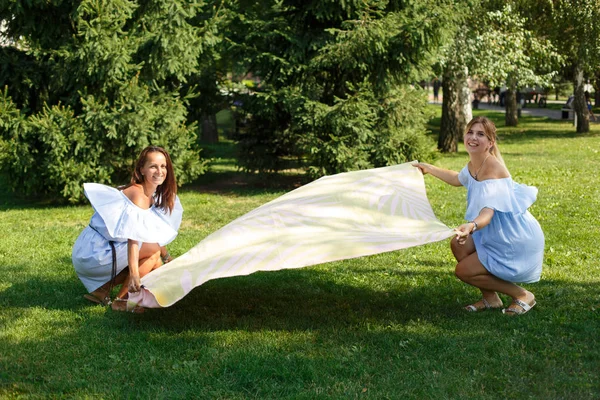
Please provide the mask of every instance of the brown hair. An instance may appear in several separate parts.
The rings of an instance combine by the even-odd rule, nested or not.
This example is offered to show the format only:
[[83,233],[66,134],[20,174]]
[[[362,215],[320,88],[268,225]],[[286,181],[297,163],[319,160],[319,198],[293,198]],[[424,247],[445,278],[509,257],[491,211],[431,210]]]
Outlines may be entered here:
[[498,139],[496,133],[496,127],[494,123],[486,117],[479,116],[474,118],[467,124],[466,128],[465,133],[469,131],[474,124],[479,123],[483,126],[483,129],[486,136],[490,141],[494,142],[493,146],[489,150],[490,154],[494,156],[501,164],[505,165],[505,164],[498,147]]
[[142,150],[135,164],[135,166],[129,186],[136,184],[142,184],[144,181],[144,177],[141,173],[141,169],[145,164],[149,153],[158,152],[164,155],[166,162],[167,175],[165,180],[162,184],[158,186],[154,195],[154,206],[168,210],[170,214],[174,208],[177,191],[177,184],[171,159],[167,151],[160,147],[156,146],[148,146]]

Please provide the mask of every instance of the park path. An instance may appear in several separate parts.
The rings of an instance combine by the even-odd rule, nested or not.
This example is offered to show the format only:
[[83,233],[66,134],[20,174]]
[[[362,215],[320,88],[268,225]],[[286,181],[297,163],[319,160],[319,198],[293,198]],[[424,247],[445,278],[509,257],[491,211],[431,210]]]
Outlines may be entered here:
[[[522,114],[527,115],[539,117],[546,117],[550,119],[561,120],[562,118],[562,110],[544,108],[532,107],[526,107],[521,110]],[[492,105],[485,102],[481,102],[478,107],[479,109],[505,113],[505,108],[497,105]],[[600,116],[596,115],[596,122],[590,119],[590,123],[600,123]],[[555,101],[549,100],[548,103],[564,104],[564,101]],[[569,113],[569,117],[568,121],[573,121],[573,113]],[[436,103],[436,104],[441,106],[441,103]]]
[[[544,108],[528,108],[526,107],[521,110],[522,114],[534,116],[539,117],[546,117],[550,119],[554,119],[558,120],[562,119],[562,114],[561,110],[552,109]],[[491,110],[499,112],[505,113],[505,108],[497,105],[491,105],[483,102],[479,104],[479,109]],[[572,113],[570,113],[570,120],[572,120]]]
[[[526,108],[521,109],[522,114],[527,115],[539,117],[546,117],[550,119],[563,120],[561,110],[544,108]],[[479,109],[491,110],[499,112],[505,113],[505,108],[496,105],[492,105],[485,103],[479,103]],[[596,115],[596,119],[595,121],[590,118],[590,124],[599,123],[600,117]],[[564,121],[569,121],[573,122],[573,113],[570,111],[568,119],[564,119]],[[565,104],[562,101],[558,104]]]
[[[538,117],[545,117],[551,119],[558,120],[562,120],[562,111],[558,109],[553,109],[533,107],[526,107],[521,110],[523,115],[528,115]],[[480,102],[478,109],[488,110],[492,111],[505,113],[505,108],[497,105],[492,105],[485,102]],[[590,119],[590,123],[600,123],[600,116],[596,116],[596,122]],[[569,117],[568,121],[573,122],[573,112],[569,113]],[[564,104],[564,102],[560,100],[559,104]]]

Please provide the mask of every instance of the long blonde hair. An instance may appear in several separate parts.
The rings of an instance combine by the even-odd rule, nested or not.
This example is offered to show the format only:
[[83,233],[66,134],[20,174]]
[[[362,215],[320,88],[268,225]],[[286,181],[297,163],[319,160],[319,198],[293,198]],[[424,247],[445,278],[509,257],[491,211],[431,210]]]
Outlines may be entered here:
[[469,131],[474,124],[479,123],[483,126],[484,132],[487,138],[495,144],[489,149],[490,154],[494,156],[502,165],[505,165],[503,158],[498,147],[498,140],[496,132],[496,127],[494,123],[486,117],[480,116],[474,118],[467,124],[466,128],[465,133]]

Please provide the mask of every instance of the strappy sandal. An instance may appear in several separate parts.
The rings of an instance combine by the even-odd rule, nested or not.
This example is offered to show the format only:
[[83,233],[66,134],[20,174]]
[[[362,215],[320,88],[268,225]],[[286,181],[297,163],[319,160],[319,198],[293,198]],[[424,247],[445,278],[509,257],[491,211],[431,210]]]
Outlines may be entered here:
[[477,307],[473,304],[465,306],[465,309],[470,312],[478,312],[487,310],[500,309],[502,308],[502,306],[498,307],[494,307],[484,298],[481,299],[484,305],[484,308],[479,308]]
[[[526,313],[533,308],[536,304],[535,298],[531,304],[528,304],[523,301],[518,299],[514,299],[512,304],[507,308],[502,310],[503,314],[512,313],[507,315],[521,315]],[[515,308],[513,305],[516,305],[521,307],[521,309]]]
[[136,313],[140,314],[145,312],[145,308],[130,303],[128,299],[122,299],[117,297],[112,301],[111,309],[115,311],[126,312]]
[[98,297],[92,293],[85,294],[84,293],[83,298],[93,303],[103,305],[101,306],[106,306],[111,304],[111,300],[108,294],[108,292],[104,298],[102,298]]

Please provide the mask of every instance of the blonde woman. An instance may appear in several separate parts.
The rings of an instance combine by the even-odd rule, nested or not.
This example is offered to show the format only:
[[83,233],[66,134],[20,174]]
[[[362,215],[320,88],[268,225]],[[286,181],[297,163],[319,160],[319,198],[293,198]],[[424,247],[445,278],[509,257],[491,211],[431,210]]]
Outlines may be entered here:
[[451,242],[451,249],[458,262],[455,272],[459,279],[481,290],[482,299],[465,307],[469,311],[504,308],[498,292],[512,297],[512,304],[502,312],[513,315],[525,314],[537,303],[534,294],[515,283],[530,283],[539,281],[542,269],[544,246],[544,235],[539,224],[527,209],[536,201],[537,188],[513,182],[498,150],[495,124],[485,117],[476,117],[468,124],[464,138],[464,145],[470,159],[468,164],[459,172],[444,169],[423,163],[413,164],[425,174],[430,174],[453,186],[465,186],[467,190],[467,200],[466,223],[455,228],[456,235]]

